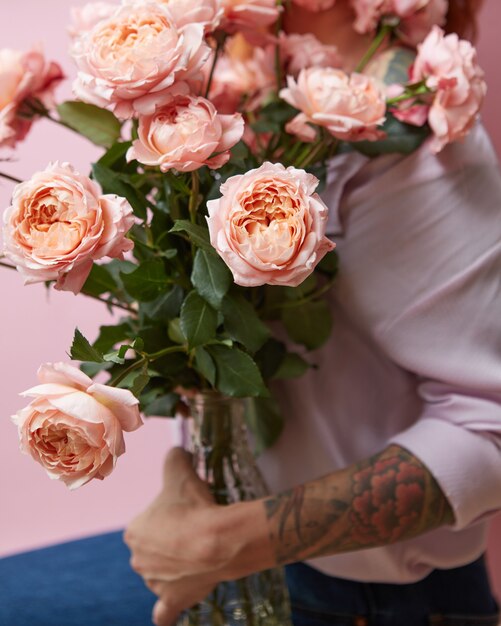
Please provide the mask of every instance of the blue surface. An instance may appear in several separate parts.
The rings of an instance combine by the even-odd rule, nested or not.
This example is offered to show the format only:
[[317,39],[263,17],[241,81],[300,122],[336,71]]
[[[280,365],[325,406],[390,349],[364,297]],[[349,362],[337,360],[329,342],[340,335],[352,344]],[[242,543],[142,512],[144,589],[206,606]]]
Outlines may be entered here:
[[141,578],[132,571],[129,565],[130,555],[120,532],[102,535],[0,559],[0,626],[151,626],[151,612],[156,598],[145,586]]

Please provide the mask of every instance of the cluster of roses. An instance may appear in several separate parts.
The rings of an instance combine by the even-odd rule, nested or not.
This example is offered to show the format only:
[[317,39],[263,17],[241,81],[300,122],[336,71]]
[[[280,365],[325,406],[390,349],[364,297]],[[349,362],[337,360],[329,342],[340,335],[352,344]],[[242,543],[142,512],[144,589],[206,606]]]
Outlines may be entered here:
[[[346,73],[336,47],[324,45],[312,35],[286,35],[276,25],[285,8],[274,0],[122,0],[121,4],[93,3],[73,12],[71,52],[78,69],[73,93],[82,101],[109,110],[122,121],[132,120],[135,133],[126,158],[156,172],[194,172],[201,168],[220,169],[231,159],[231,150],[242,138],[256,153],[261,167],[227,179],[220,188],[221,198],[207,202],[210,242],[231,271],[238,286],[300,285],[333,245],[325,236],[328,209],[315,192],[319,180],[304,170],[263,160],[259,134],[251,125],[273,94],[298,110],[284,130],[303,144],[325,141],[377,141],[385,136],[382,127],[389,113],[412,125],[428,123],[433,133],[432,148],[437,153],[448,143],[464,137],[474,122],[485,94],[485,83],[471,44],[441,30],[448,6],[447,0],[351,0],[357,32],[393,33],[409,44],[420,43],[408,84],[386,87],[366,73]],[[65,163],[54,163],[15,188],[11,205],[4,214],[4,252],[29,282],[56,281],[55,288],[80,292],[96,260],[121,257],[134,247],[128,233],[135,223],[132,207],[122,196],[103,194],[97,184]],[[130,391],[98,385],[72,365],[43,365],[39,373],[41,384],[25,393],[35,399],[16,416],[23,447],[53,475],[72,487],[108,474],[124,449],[122,431],[133,430],[141,424],[137,401]],[[26,133],[32,121],[53,107],[53,89],[63,76],[58,64],[46,62],[41,52],[20,53],[0,50],[0,146],[13,147]],[[336,0],[293,0],[309,11],[323,11],[333,6]],[[271,161],[280,161],[280,152],[267,155]]]

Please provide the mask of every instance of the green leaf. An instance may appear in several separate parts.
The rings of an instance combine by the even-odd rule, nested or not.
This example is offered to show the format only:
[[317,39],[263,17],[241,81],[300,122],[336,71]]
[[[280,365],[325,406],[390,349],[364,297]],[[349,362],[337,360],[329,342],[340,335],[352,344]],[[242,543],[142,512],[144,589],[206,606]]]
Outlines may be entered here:
[[100,184],[105,194],[114,194],[127,199],[134,210],[135,215],[142,219],[146,219],[148,203],[144,195],[135,188],[127,175],[116,172],[102,165],[98,162],[93,164],[92,169],[94,179]]
[[120,272],[120,276],[127,292],[135,299],[141,301],[151,301],[158,297],[163,292],[166,290],[169,284],[169,279],[167,278],[163,262],[160,260],[147,260],[137,267],[133,272],[129,273]]
[[249,355],[235,347],[230,348],[220,345],[211,345],[206,347],[207,350],[214,360],[216,367],[216,385],[218,390],[230,396],[243,397],[268,396],[269,392],[264,383],[261,374],[257,365]]
[[182,288],[176,284],[171,290],[166,293],[162,294],[157,298],[150,302],[141,304],[141,311],[152,320],[162,320],[171,319],[179,315],[180,310],[183,300],[184,294]]
[[208,228],[192,223],[188,220],[176,220],[173,227],[168,231],[171,233],[185,233],[193,244],[202,249],[215,255],[217,254],[210,241]]
[[99,363],[103,362],[103,355],[97,350],[90,343],[76,327],[72,344],[70,351],[70,355],[72,359],[82,361],[87,361]]
[[112,362],[118,364],[123,365],[125,362],[126,353],[131,349],[131,346],[127,344],[128,345],[122,345],[116,350],[109,352],[103,356],[104,360],[108,362]]
[[146,416],[173,417],[175,413],[175,409],[176,405],[179,401],[179,396],[174,393],[170,393],[160,396],[159,396],[145,406],[142,413]]
[[180,318],[176,318],[169,321],[168,328],[168,335],[171,340],[175,343],[180,344],[186,344],[186,338],[181,328],[181,322]]
[[284,293],[287,299],[292,300],[297,300],[303,298],[315,290],[317,283],[317,277],[313,272],[299,285],[296,287],[284,287]]
[[99,296],[105,293],[110,293],[115,291],[119,287],[110,272],[106,269],[106,265],[99,265],[94,262],[90,273],[82,289],[82,293],[93,296]]
[[109,148],[119,139],[121,130],[121,124],[114,114],[97,106],[77,101],[68,101],[58,105],[57,110],[61,121],[97,145]]
[[195,366],[198,372],[213,386],[215,386],[216,376],[216,367],[214,362],[212,358],[205,348],[200,346],[195,349]]
[[217,324],[217,313],[209,304],[193,290],[187,297],[184,302],[181,309],[181,328],[188,342],[189,347],[192,348],[205,344],[215,337]]
[[222,305],[222,310],[224,318],[224,327],[232,339],[241,343],[252,353],[260,349],[270,335],[269,329],[261,320],[252,306],[241,294],[236,295],[227,295],[224,299]]
[[118,325],[101,326],[98,338],[96,340],[93,344],[93,347],[100,352],[103,353],[110,351],[116,344],[129,338],[132,332],[130,325],[125,322]]
[[283,429],[284,421],[277,402],[272,396],[268,398],[251,398],[247,401],[245,415],[248,426],[254,437],[256,453],[258,454],[270,447],[276,442]]
[[418,127],[402,123],[389,113],[387,119],[382,128],[388,135],[385,139],[378,141],[361,141],[350,144],[353,149],[369,157],[375,157],[383,154],[398,153],[407,155],[415,151],[427,138],[430,134],[430,130],[428,126]]
[[315,302],[308,302],[300,306],[284,308],[282,312],[282,320],[291,339],[297,343],[305,345],[310,350],[319,348],[328,338],[330,334],[332,323],[332,318],[326,301],[323,300]]
[[309,369],[310,365],[297,353],[287,353],[284,357],[280,366],[274,375],[274,378],[279,379],[288,379],[301,376]]
[[96,162],[105,167],[112,169],[119,162],[123,162],[123,161],[128,150],[131,146],[133,142],[119,142],[114,143],[111,148]]
[[258,365],[264,379],[267,380],[273,377],[279,368],[286,354],[286,348],[284,343],[279,341],[272,337],[264,344],[254,356],[254,359]]
[[198,249],[195,255],[191,277],[191,281],[198,293],[216,309],[220,308],[222,300],[228,291],[232,283],[232,274],[224,262],[219,257],[209,253],[202,249]]
[[130,390],[135,397],[139,399],[141,393],[149,382],[151,377],[148,373],[148,368],[146,363],[142,369],[140,374],[135,377],[133,384]]

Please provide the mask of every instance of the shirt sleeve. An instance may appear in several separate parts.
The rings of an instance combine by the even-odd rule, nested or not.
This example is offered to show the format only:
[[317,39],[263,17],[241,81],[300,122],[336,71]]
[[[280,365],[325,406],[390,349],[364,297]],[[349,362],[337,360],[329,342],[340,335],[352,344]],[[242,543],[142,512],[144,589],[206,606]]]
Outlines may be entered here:
[[424,148],[355,190],[347,201],[351,206],[346,225],[346,239],[341,245],[340,299],[349,299],[356,321],[388,356],[401,367],[415,375],[423,409],[419,418],[410,428],[393,436],[388,442],[404,447],[424,463],[440,485],[455,513],[455,529],[462,529],[501,508],[501,179],[493,152],[482,128],[478,127],[464,145],[451,146],[438,158],[428,154]]

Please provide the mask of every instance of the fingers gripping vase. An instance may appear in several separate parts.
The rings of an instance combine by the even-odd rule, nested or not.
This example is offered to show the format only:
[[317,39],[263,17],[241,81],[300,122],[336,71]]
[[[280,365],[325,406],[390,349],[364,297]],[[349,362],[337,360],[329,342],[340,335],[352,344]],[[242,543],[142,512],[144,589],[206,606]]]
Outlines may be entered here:
[[[269,494],[249,446],[244,418],[245,399],[230,398],[214,392],[198,393],[190,402],[192,421],[191,448],[199,475],[210,484],[216,503],[223,505],[260,498]],[[176,626],[292,626],[288,594],[282,568],[276,568],[254,574],[236,581],[221,582],[204,601],[182,614]]]

